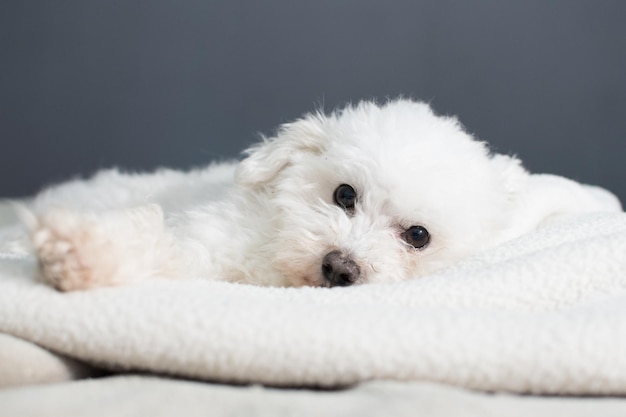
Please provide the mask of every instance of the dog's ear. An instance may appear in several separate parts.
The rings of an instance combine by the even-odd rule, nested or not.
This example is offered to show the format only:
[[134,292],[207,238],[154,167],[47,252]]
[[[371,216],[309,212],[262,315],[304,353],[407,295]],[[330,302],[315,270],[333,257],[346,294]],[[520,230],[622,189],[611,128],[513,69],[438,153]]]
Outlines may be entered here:
[[511,156],[499,154],[494,154],[491,159],[493,168],[502,180],[504,190],[510,199],[514,199],[526,189],[530,175],[524,168],[520,160]]
[[247,156],[239,165],[235,175],[236,183],[250,187],[260,186],[268,183],[282,170],[291,164],[303,153],[309,153],[318,154],[322,153],[326,145],[326,137],[324,130],[325,116],[320,113],[308,115],[294,122],[281,125],[275,137],[269,139],[264,137],[262,142],[244,151]]

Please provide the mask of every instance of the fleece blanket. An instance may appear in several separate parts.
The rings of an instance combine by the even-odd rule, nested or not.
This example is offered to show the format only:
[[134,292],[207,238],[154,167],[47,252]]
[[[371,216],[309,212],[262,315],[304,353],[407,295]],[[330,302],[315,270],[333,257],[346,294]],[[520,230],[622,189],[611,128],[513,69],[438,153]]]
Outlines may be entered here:
[[139,370],[214,381],[276,385],[336,387],[374,379],[435,381],[480,390],[528,393],[626,395],[626,214],[622,213],[587,214],[554,223],[434,275],[390,285],[368,285],[349,288],[266,288],[202,280],[169,281],[156,279],[146,284],[62,294],[36,281],[36,263],[30,255],[5,252],[0,257],[0,331],[75,359],[116,370]]
[[0,390],[0,415],[14,417],[48,417],[52,416],[75,417],[147,417],[169,417],[173,416],[196,417],[295,417],[344,417],[348,416],[371,417],[389,416],[396,417],[413,417],[418,416],[441,417],[623,417],[626,413],[626,400],[614,398],[545,397],[500,395],[464,390],[444,385],[422,382],[373,381],[344,390],[277,389],[273,387],[224,385],[149,376],[125,375],[56,384],[51,384]]

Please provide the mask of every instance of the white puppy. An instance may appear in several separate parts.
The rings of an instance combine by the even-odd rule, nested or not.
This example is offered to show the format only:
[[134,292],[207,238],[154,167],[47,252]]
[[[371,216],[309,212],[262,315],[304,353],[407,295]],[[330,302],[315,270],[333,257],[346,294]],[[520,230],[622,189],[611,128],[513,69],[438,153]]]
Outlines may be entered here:
[[529,175],[516,158],[490,154],[485,144],[473,139],[454,118],[435,116],[427,104],[400,99],[381,106],[367,102],[326,115],[315,113],[281,127],[276,136],[248,150],[246,159],[237,164],[218,164],[189,172],[161,170],[151,174],[123,174],[115,170],[103,171],[91,179],[70,182],[42,191],[30,206],[35,215],[33,241],[45,280],[61,290],[73,290],[120,284],[153,276],[174,277],[195,277],[274,286],[344,286],[353,284],[398,281],[431,273],[489,247],[531,231],[553,214],[621,210],[619,202],[610,193],[559,177]]

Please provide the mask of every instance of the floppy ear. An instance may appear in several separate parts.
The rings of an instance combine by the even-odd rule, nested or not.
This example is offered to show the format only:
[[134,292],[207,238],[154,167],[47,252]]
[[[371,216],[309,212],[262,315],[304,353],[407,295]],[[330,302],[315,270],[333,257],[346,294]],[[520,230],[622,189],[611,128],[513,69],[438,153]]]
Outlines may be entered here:
[[511,200],[515,198],[526,189],[530,175],[524,168],[520,160],[511,156],[499,154],[494,154],[491,158],[493,166],[497,174],[502,178],[504,190]]
[[264,137],[262,142],[248,149],[244,153],[248,155],[238,166],[235,176],[235,182],[242,185],[251,187],[263,185],[271,181],[283,169],[293,163],[301,153],[309,153],[320,154],[326,147],[326,137],[323,126],[326,120],[325,116],[319,113],[309,115],[292,123],[283,124],[275,137],[269,139]]

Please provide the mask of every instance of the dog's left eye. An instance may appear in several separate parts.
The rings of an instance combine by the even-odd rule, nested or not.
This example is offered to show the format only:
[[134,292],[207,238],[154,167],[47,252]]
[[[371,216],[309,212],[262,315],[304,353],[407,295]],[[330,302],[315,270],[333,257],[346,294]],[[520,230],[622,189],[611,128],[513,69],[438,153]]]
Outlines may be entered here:
[[349,212],[354,211],[357,194],[353,187],[347,184],[342,184],[336,188],[333,197],[335,204],[341,207],[345,210]]
[[404,240],[409,244],[418,249],[424,248],[428,244],[430,240],[430,235],[426,228],[422,226],[413,226],[405,231],[404,236]]

